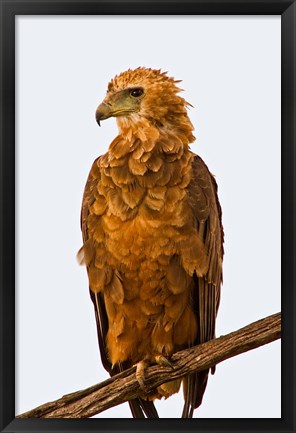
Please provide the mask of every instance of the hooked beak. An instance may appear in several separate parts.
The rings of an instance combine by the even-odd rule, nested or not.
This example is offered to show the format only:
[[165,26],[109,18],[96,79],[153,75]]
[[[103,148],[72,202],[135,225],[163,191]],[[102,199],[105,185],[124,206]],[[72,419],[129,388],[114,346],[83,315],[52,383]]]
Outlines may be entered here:
[[125,89],[111,95],[108,95],[103,101],[97,108],[96,113],[96,120],[99,125],[101,120],[105,120],[111,117],[125,116],[136,111],[139,111],[140,105],[140,101],[135,98],[131,98],[129,89]]
[[104,120],[112,116],[111,106],[107,104],[104,102],[103,102],[97,107],[96,114],[96,120],[99,126],[101,126],[100,123],[101,120]]

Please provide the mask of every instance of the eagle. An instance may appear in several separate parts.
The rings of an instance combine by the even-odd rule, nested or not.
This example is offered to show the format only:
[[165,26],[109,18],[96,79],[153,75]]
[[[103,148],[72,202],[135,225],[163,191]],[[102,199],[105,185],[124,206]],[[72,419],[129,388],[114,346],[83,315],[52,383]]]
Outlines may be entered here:
[[152,363],[174,367],[169,358],[177,351],[203,343],[215,337],[215,324],[220,298],[220,289],[222,281],[223,231],[216,181],[201,158],[190,150],[190,145],[195,139],[187,110],[190,105],[180,94],[179,81],[158,69],[138,67],[115,76],[109,83],[106,96],[95,112],[97,124],[111,117],[116,117],[119,133],[109,146],[108,151],[94,161],[87,180],[82,201],[81,222],[83,245],[77,254],[80,263],[86,265],[91,299],[94,306],[102,364],[111,376],[136,365],[136,376],[144,394],[129,402],[133,418],[158,418],[154,399],[166,398],[179,391],[182,382],[184,397],[183,418],[191,418],[195,409],[201,404],[208,378],[209,370],[204,371],[160,385],[151,392],[145,392],[145,368]]

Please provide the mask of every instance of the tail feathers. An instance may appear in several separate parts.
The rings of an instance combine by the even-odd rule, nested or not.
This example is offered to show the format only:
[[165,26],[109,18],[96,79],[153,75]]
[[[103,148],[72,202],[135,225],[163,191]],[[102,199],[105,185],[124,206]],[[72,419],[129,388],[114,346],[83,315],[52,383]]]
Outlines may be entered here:
[[205,391],[207,384],[209,370],[206,370],[199,373],[190,375],[183,380],[184,398],[185,401],[183,409],[182,418],[192,418],[194,410],[200,406],[202,402],[203,395]]
[[159,418],[158,414],[153,402],[151,401],[147,401],[140,398],[132,400],[128,401],[133,417],[134,418],[145,418],[145,414],[147,418]]

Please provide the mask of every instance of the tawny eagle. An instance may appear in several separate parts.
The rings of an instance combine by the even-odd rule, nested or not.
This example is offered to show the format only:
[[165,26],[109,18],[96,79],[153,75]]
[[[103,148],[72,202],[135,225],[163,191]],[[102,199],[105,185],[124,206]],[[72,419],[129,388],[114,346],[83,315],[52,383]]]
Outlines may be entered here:
[[[87,266],[91,299],[94,304],[102,364],[111,375],[137,364],[137,376],[141,386],[145,385],[145,366],[151,363],[169,364],[170,357],[174,352],[206,341],[215,337],[215,322],[219,303],[222,278],[223,233],[216,181],[201,158],[190,150],[189,146],[195,139],[192,133],[193,127],[187,113],[188,103],[179,94],[178,82],[159,70],[140,67],[121,73],[109,82],[106,97],[96,110],[96,119],[98,123],[110,117],[116,117],[119,130],[118,136],[111,143],[107,152],[94,161],[85,188],[82,207],[81,222],[84,243],[79,253],[80,261]],[[178,392],[182,380],[176,380],[164,384],[148,394],[129,402],[133,417],[159,417],[152,401]],[[183,378],[184,405],[182,417],[189,418],[201,403],[208,379],[208,370]]]

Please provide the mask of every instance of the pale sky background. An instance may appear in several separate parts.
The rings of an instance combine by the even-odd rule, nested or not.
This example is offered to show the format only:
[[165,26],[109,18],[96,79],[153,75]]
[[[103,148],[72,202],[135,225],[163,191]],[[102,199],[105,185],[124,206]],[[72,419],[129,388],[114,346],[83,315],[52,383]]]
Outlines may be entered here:
[[[182,79],[183,95],[194,107],[188,112],[195,127],[196,140],[191,149],[203,158],[217,179],[225,232],[224,282],[217,324],[217,336],[224,335],[263,317],[280,311],[280,26],[280,17],[174,16],[100,16],[62,17],[20,16],[16,18],[17,112],[17,205],[16,381],[16,414],[104,380],[109,376],[101,366],[93,307],[89,297],[86,270],[77,264],[76,253],[82,244],[80,228],[80,209],[84,185],[93,160],[105,151],[117,132],[116,119],[110,119],[97,126],[94,115],[97,106],[105,96],[108,81],[116,74],[128,69],[143,66],[166,70],[177,79]],[[280,341],[265,346],[218,364],[215,376],[210,376],[202,407],[195,411],[195,417],[216,418],[280,417]],[[161,417],[181,417],[183,397],[181,393],[156,405]],[[100,417],[131,417],[127,403],[102,413]]]

